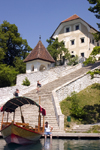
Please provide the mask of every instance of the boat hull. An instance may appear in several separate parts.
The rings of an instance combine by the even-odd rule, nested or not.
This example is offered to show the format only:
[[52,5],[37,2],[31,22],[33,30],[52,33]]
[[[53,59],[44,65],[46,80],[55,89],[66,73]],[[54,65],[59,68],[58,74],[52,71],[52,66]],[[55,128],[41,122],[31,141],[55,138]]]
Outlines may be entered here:
[[23,127],[17,126],[16,124],[12,124],[6,127],[2,130],[1,131],[1,132],[3,136],[3,137],[8,144],[10,143],[14,143],[23,145],[27,144],[31,144],[35,142],[40,139],[40,138],[42,134],[42,133],[35,132],[30,130]]

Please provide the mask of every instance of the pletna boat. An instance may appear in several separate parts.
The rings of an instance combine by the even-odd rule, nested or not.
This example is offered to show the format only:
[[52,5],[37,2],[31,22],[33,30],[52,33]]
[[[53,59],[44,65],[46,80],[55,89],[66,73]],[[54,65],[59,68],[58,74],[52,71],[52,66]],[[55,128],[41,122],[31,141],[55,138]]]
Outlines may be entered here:
[[[35,142],[40,139],[41,136],[44,132],[44,118],[46,114],[46,112],[44,108],[43,108],[38,104],[34,101],[29,98],[25,97],[15,97],[6,102],[1,108],[1,112],[3,112],[1,124],[1,133],[3,137],[8,144],[11,143],[21,144],[22,145],[27,144],[31,144]],[[35,105],[40,109],[38,109],[39,111],[35,113],[38,113],[38,122],[36,126],[34,127],[29,125],[29,123],[25,123],[21,108],[21,107],[26,104]],[[21,122],[15,122],[16,113],[15,112],[18,107],[20,108],[21,118]],[[9,121],[9,113],[13,113],[12,121]],[[43,122],[41,127],[41,118],[43,115]],[[4,116],[6,113],[6,122]]]

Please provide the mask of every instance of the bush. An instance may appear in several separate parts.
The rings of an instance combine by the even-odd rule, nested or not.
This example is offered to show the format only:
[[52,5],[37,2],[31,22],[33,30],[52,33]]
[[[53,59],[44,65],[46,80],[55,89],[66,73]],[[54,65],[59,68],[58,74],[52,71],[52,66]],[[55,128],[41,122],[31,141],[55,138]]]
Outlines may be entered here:
[[29,86],[30,84],[30,82],[26,76],[25,81],[24,79],[22,85]]
[[70,110],[71,116],[75,117],[76,118],[81,121],[83,120],[86,114],[82,107],[80,107],[78,103],[79,103],[79,99],[78,99],[76,94],[73,94],[71,97],[71,105]]
[[0,64],[0,87],[2,87],[11,86],[16,84],[16,75],[19,73],[15,70],[16,69],[11,66],[8,66],[4,64]]
[[68,62],[69,60],[68,65],[73,65],[73,66],[77,64],[78,64],[78,56],[76,54],[76,56],[69,59]]

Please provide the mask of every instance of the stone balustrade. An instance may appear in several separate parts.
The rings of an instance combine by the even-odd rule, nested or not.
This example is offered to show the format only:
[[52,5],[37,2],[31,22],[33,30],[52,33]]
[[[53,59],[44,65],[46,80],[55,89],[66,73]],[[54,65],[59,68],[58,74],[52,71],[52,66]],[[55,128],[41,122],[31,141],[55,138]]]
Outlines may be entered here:
[[[59,102],[63,100],[69,96],[70,96],[73,91],[74,93],[74,91],[78,93],[79,92],[86,88],[86,87],[95,83],[100,83],[100,75],[95,75],[95,79],[94,77],[92,80],[90,75],[85,73],[85,74],[82,75],[66,83],[52,91],[52,98],[55,110],[55,114],[57,119],[58,124],[60,129],[64,129],[64,117],[62,113],[61,114],[61,110],[60,107]],[[100,66],[98,67],[94,68],[96,69],[100,68]],[[95,69],[91,70],[92,71]]]

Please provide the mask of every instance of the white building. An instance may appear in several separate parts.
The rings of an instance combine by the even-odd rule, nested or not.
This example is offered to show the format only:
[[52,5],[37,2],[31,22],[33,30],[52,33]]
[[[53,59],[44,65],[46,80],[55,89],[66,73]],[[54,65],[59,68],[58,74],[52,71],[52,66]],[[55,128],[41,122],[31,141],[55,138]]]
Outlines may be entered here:
[[47,50],[42,43],[40,39],[38,43],[36,46],[31,52],[25,59],[24,61],[26,64],[26,73],[30,73],[33,72],[46,70],[50,68],[51,64],[55,62],[55,61]]
[[76,14],[72,16],[65,20],[61,22],[52,35],[51,38],[55,39],[58,38],[59,43],[60,41],[64,41],[65,47],[66,49],[67,47],[69,51],[72,56],[78,55],[79,57],[83,57],[88,58],[90,54],[95,46],[100,46],[100,41],[98,42],[95,41],[92,33],[96,33],[98,31],[90,25],[78,16]]

